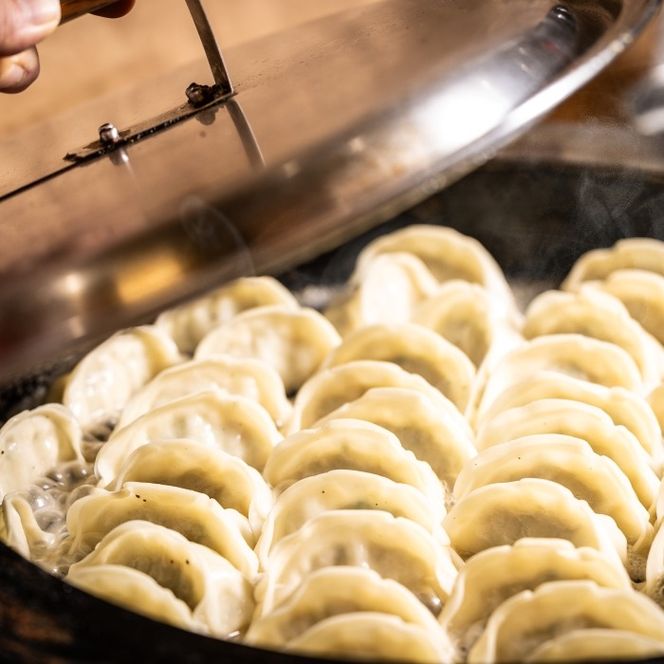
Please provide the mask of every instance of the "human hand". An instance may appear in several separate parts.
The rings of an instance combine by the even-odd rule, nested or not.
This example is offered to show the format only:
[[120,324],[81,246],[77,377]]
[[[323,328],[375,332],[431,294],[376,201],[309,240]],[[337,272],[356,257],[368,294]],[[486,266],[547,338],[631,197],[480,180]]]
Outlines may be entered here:
[[[57,28],[61,17],[59,0],[0,0],[0,92],[15,93],[24,90],[36,79],[39,73],[39,59],[35,45]],[[113,5],[97,13],[102,16],[113,17],[121,16],[129,11],[134,4],[134,0],[120,0]]]

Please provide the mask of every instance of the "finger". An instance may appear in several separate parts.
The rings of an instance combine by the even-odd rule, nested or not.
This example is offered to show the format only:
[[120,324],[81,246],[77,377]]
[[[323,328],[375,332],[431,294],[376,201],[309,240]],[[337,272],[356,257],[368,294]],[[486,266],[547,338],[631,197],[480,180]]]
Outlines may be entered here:
[[9,93],[17,93],[22,91],[28,87],[38,76],[40,67],[39,60],[36,48],[33,47],[19,54],[0,59],[0,92]]
[[60,5],[59,0],[0,0],[0,56],[19,54],[40,41],[56,28],[60,20]]
[[110,18],[115,18],[120,17],[128,13],[133,7],[135,3],[135,0],[120,0],[109,7],[94,13],[97,15]]

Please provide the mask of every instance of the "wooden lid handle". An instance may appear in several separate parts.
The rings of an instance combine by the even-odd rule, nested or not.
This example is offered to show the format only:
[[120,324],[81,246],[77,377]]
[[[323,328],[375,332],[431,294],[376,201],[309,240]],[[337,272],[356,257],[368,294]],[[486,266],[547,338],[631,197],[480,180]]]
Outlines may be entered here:
[[61,23],[67,22],[73,19],[91,12],[97,11],[113,4],[117,0],[60,0],[62,14]]

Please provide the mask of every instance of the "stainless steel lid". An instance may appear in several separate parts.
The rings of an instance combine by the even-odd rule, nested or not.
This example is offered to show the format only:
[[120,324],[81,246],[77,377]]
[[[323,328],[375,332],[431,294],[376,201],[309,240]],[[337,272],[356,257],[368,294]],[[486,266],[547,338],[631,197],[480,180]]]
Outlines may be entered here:
[[206,75],[203,61],[146,85],[98,101],[73,115],[0,143],[4,166],[0,203],[0,379],[25,370],[81,342],[90,342],[238,274],[274,272],[316,255],[360,231],[399,212],[476,167],[599,72],[628,45],[659,7],[660,0],[384,0],[231,50],[226,59],[237,90],[232,100],[196,112],[189,108],[188,118],[114,152],[76,165],[61,159],[92,135],[91,128],[111,119],[121,130],[181,104],[185,85]]

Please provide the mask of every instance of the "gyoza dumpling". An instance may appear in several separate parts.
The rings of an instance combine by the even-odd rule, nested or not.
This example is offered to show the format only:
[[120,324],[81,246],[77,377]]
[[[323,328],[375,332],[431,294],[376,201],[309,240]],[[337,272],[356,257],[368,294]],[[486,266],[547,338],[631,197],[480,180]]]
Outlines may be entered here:
[[[146,521],[131,521],[118,526],[103,538],[92,553],[70,568],[69,575],[76,580],[77,570],[104,565],[120,565],[134,569],[149,575],[161,586],[168,589],[191,610],[194,621],[205,625],[214,636],[225,637],[248,626],[253,610],[252,586],[238,569],[221,556],[204,546],[191,542],[177,532]],[[140,595],[134,598],[134,606],[141,607],[142,599]]]
[[447,538],[441,531],[442,512],[439,506],[430,506],[424,495],[410,485],[398,483],[376,474],[353,470],[333,470],[300,480],[284,491],[279,497],[265,524],[256,548],[259,559],[266,564],[269,552],[277,542],[299,529],[307,522],[322,512],[333,510],[352,509],[373,509],[388,512],[397,517],[409,518],[446,542]]
[[258,583],[255,595],[258,603],[257,616],[267,615],[288,598],[311,572],[327,567],[352,566],[372,569],[382,577],[397,581],[414,593],[434,614],[438,614],[450,592],[457,574],[449,547],[444,546],[421,526],[407,519],[394,517],[387,512],[359,510],[341,510],[321,513],[295,532],[281,540],[270,552],[268,571]]
[[268,483],[278,491],[282,491],[296,481],[335,469],[357,470],[377,474],[397,482],[411,485],[420,491],[428,500],[434,513],[442,517],[445,503],[442,486],[428,464],[417,460],[413,453],[404,449],[394,434],[371,423],[359,420],[332,420],[316,428],[303,430],[290,436],[275,448],[265,467],[264,476]]
[[659,527],[664,520],[664,480],[660,484],[660,488],[656,502],[655,507],[655,512],[656,522]]
[[486,249],[476,240],[449,228],[430,225],[412,225],[403,229],[381,237],[369,244],[358,257],[356,274],[361,278],[367,265],[380,254],[398,252],[407,252],[413,254],[422,260],[439,282],[458,279],[481,285],[510,310],[514,307],[513,297],[511,291],[499,266]]
[[314,625],[333,616],[361,612],[377,612],[396,616],[406,623],[420,626],[432,634],[439,634],[440,627],[431,613],[410,591],[396,581],[382,578],[374,571],[357,567],[332,567],[318,570],[308,575],[289,600],[270,614],[254,621],[246,635],[245,643],[266,648],[281,649]]
[[102,538],[122,523],[138,520],[148,521],[175,530],[191,541],[208,547],[223,556],[249,579],[254,579],[258,569],[257,559],[247,542],[253,540],[248,523],[236,510],[222,508],[216,501],[199,492],[178,488],[145,483],[126,483],[122,490],[101,493],[80,499],[71,506],[67,514],[67,527],[71,540],[70,550],[74,559],[79,559],[91,551]]
[[226,324],[213,329],[199,344],[194,357],[199,360],[221,355],[259,359],[271,366],[278,372],[288,393],[294,393],[313,374],[318,370],[326,356],[341,340],[331,323],[315,310],[303,308],[295,310],[277,306],[257,308],[239,315]]
[[186,439],[223,450],[242,459],[261,471],[273,447],[282,439],[274,423],[267,412],[257,403],[244,397],[231,396],[214,390],[205,391],[173,401],[144,415],[124,428],[115,431],[111,437],[102,447],[96,458],[95,471],[102,485],[107,485],[115,479],[123,463],[134,450],[151,442],[176,439]]
[[33,510],[27,499],[20,493],[13,493],[5,496],[0,506],[0,540],[25,558],[29,560],[42,555],[55,543],[55,534],[42,530],[38,523]]
[[438,286],[438,282],[424,264],[416,256],[406,253],[393,253],[376,256],[364,269],[361,279],[355,279],[356,283],[349,286],[351,290],[332,303],[325,312],[326,317],[333,323],[342,336],[346,335],[364,326],[380,323],[390,324],[407,322],[411,317],[413,309],[417,303],[434,294]]
[[154,619],[186,630],[205,633],[207,631],[204,626],[194,621],[189,607],[181,600],[176,598],[171,590],[162,587],[149,575],[131,568],[119,565],[99,565],[72,569],[66,580],[73,585],[86,592],[111,603]]
[[272,493],[260,473],[239,458],[217,449],[186,440],[175,440],[147,444],[134,451],[123,465],[112,486],[116,491],[128,482],[139,482],[174,486],[201,492],[216,500],[222,507],[234,509],[248,519],[254,533],[258,534],[272,506]]
[[417,390],[436,404],[441,402],[441,393],[420,376],[408,373],[393,363],[368,360],[361,360],[324,370],[314,376],[301,388],[296,397],[291,420],[287,431],[293,433],[311,426],[341,406],[359,398],[372,388],[383,387],[397,387]]
[[492,615],[483,634],[469,653],[468,661],[472,664],[522,661],[540,645],[567,632],[588,627],[615,629],[637,633],[664,643],[664,613],[651,600],[636,591],[598,587],[593,581],[557,581],[543,585],[534,591],[525,591],[504,602]]
[[219,357],[213,359],[187,362],[173,367],[162,372],[132,398],[122,412],[117,428],[122,428],[146,413],[177,399],[210,389],[216,389],[232,395],[245,397],[254,400],[264,407],[279,427],[287,420],[291,410],[282,381],[274,369],[263,362],[249,358]]
[[653,537],[653,530],[648,511],[639,501],[631,485],[622,471],[610,458],[596,454],[585,440],[558,434],[541,434],[520,438],[485,450],[467,464],[458,477],[454,490],[455,500],[460,501],[473,491],[487,485],[529,478],[550,480],[568,488],[577,498],[586,501],[595,513],[611,516],[627,539],[630,564],[630,570],[636,578],[643,578],[645,559]]
[[591,580],[604,587],[631,590],[630,580],[623,567],[613,556],[607,556],[590,547],[575,548],[571,542],[558,539],[520,539],[511,546],[505,545],[485,550],[469,559],[459,573],[452,593],[440,617],[440,623],[452,637],[463,652],[467,651],[479,637],[493,611],[504,601],[524,590],[533,590],[542,584],[550,581],[584,579]]
[[364,420],[385,428],[395,434],[404,448],[413,452],[417,458],[428,463],[450,493],[455,480],[465,462],[476,454],[469,425],[453,404],[444,398],[437,399],[436,403],[422,393],[408,388],[387,387],[370,389],[358,399],[339,407],[317,424],[322,424],[335,419],[355,419]]
[[513,482],[494,484],[476,489],[455,504],[445,519],[444,526],[454,549],[464,560],[488,548],[505,544],[512,544],[522,538],[535,537],[568,539],[577,547],[589,546],[610,556],[619,556],[621,561],[626,561],[626,542],[625,537],[610,517],[594,513],[586,502],[575,498],[570,490],[552,481],[540,479],[523,479]]
[[622,349],[614,344],[576,334],[559,334],[537,338],[512,351],[500,361],[490,375],[482,391],[478,411],[480,417],[505,390],[514,384],[529,380],[537,373],[545,371],[568,375],[608,387],[622,387],[637,392],[642,390],[641,376],[633,359]]
[[660,343],[664,345],[664,276],[643,270],[619,270],[609,275],[606,281],[588,282],[587,287],[599,289],[608,293],[620,300],[634,319],[640,323],[643,328],[657,339]]
[[664,643],[660,641],[632,632],[612,629],[578,629],[554,638],[544,643],[527,656],[526,662],[564,662],[597,661],[602,662],[618,660],[625,661],[648,659],[664,655]]
[[479,423],[489,422],[503,412],[513,408],[524,406],[538,400],[551,399],[559,399],[581,402],[600,409],[610,417],[615,425],[622,425],[633,434],[655,463],[662,456],[662,435],[654,414],[643,397],[622,388],[608,388],[562,374],[545,371],[528,377],[508,388],[491,404],[479,411]]
[[406,623],[395,616],[369,612],[346,614],[332,617],[315,625],[288,644],[287,649],[298,653],[329,658],[336,657],[375,661],[406,661],[416,663],[440,663],[447,664],[453,661],[453,653],[445,635],[439,630],[433,634],[424,628]]
[[183,353],[191,354],[204,336],[214,328],[229,321],[241,312],[263,306],[277,305],[294,310],[298,308],[298,303],[291,293],[275,279],[265,276],[240,278],[201,298],[177,308],[162,313],[155,324],[169,333]]
[[663,433],[664,431],[664,383],[652,391],[648,398],[649,403]]
[[581,402],[564,399],[541,399],[523,406],[509,409],[484,422],[478,431],[476,445],[481,450],[521,437],[537,434],[559,433],[577,437],[587,441],[595,452],[613,459],[629,479],[643,505],[649,510],[655,501],[660,481],[651,466],[653,462],[634,435],[625,426],[616,426],[609,416],[602,409]]
[[520,323],[516,316],[508,317],[488,292],[481,286],[466,281],[454,280],[442,285],[434,296],[420,303],[414,310],[412,321],[431,329],[458,347],[469,357],[476,367],[480,366],[489,354],[494,359],[513,349],[521,341],[521,337],[516,331],[516,325]]
[[650,549],[647,561],[646,570],[646,582],[644,591],[664,609],[664,528],[660,522],[658,531]]
[[586,253],[576,262],[570,273],[563,283],[562,289],[570,291],[576,290],[582,282],[605,279],[618,270],[629,269],[638,269],[664,275],[664,243],[650,238],[631,238],[618,241],[612,248],[594,250]]
[[82,433],[78,423],[69,410],[59,404],[48,404],[29,411],[25,411],[11,418],[0,430],[0,502],[5,494],[26,489],[59,463],[69,461],[83,461],[81,446]]
[[662,373],[662,348],[630,315],[620,301],[605,293],[582,288],[577,294],[558,291],[549,291],[537,297],[528,308],[523,329],[524,336],[529,339],[546,335],[570,333],[580,334],[615,344],[627,352],[639,367],[644,384],[651,386],[657,383]]
[[117,333],[98,346],[81,360],[68,377],[62,401],[71,411],[85,430],[101,424],[114,422],[131,397],[160,371],[181,361],[177,346],[166,333],[154,326],[142,326]]
[[375,325],[363,328],[346,337],[339,347],[333,350],[325,362],[327,368],[346,364],[360,360],[371,360],[392,362],[407,371],[421,376],[448,398],[462,411],[466,407],[475,373],[474,367],[468,357],[455,346],[434,332],[422,326],[409,323],[394,325]]

